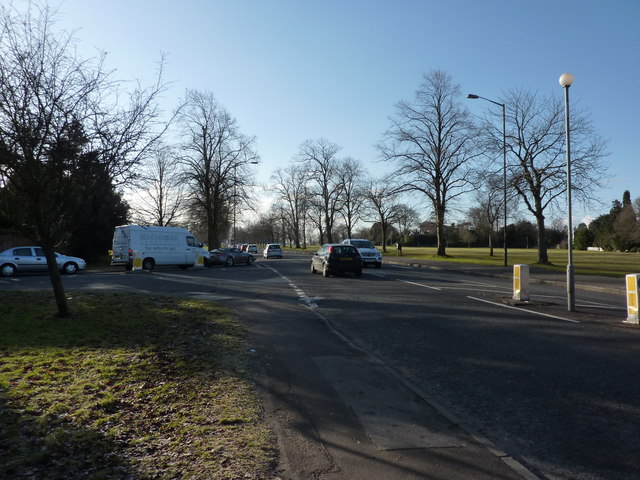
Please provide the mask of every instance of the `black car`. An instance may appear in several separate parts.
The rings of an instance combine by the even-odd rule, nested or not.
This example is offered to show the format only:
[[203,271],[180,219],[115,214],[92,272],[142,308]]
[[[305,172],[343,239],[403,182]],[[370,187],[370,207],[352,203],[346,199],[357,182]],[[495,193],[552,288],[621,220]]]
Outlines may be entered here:
[[362,258],[357,248],[351,245],[339,244],[324,244],[313,256],[311,262],[311,272],[315,273],[319,271],[326,277],[332,274],[342,274],[346,272],[350,272],[354,273],[356,277],[360,277],[362,274],[363,263]]

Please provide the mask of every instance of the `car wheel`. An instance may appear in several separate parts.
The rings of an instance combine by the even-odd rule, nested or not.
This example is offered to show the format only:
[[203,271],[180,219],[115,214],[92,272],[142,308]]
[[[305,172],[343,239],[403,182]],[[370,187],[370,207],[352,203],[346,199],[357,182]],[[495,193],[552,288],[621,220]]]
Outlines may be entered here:
[[362,269],[359,269],[354,272],[356,277],[361,277],[362,275]]
[[318,273],[317,272],[317,271],[314,266],[313,262],[311,262],[311,265],[310,270],[312,274]]
[[226,266],[229,267],[233,266],[234,262],[233,258],[232,257],[228,257],[225,263],[226,263]]
[[151,258],[145,258],[142,263],[142,266],[143,270],[152,271],[154,270],[155,264],[154,260]]
[[323,277],[329,277],[329,269],[327,264],[324,264],[323,267],[322,273]]
[[64,265],[62,270],[64,274],[75,274],[78,270],[78,266],[76,263],[72,262],[68,262]]
[[254,260],[255,260],[253,256],[251,255],[249,255],[247,261],[247,265],[249,265],[253,264]]
[[10,264],[6,264],[1,267],[2,276],[9,277],[14,275],[16,271],[16,267]]
[[125,265],[125,270],[127,271],[131,271],[133,269],[133,265],[129,263]]

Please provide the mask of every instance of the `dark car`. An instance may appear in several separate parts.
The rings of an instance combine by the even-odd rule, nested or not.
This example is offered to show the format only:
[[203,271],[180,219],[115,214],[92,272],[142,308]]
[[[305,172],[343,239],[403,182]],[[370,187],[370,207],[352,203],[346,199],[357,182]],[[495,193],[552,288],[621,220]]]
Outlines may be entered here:
[[320,271],[326,277],[332,274],[342,274],[346,272],[354,273],[356,277],[360,277],[362,274],[363,263],[362,258],[357,248],[351,245],[339,244],[324,244],[313,256],[311,262],[311,272],[315,273]]
[[211,264],[220,264],[228,266],[232,266],[235,264],[242,264],[251,265],[254,261],[254,257],[250,254],[234,247],[224,247],[226,248],[215,249],[210,252],[210,260]]

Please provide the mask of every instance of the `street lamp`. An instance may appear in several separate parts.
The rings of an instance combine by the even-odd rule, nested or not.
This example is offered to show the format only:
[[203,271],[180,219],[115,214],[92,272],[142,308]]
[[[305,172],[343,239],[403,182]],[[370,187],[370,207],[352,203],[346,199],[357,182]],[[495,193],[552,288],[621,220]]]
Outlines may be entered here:
[[567,303],[568,311],[575,311],[575,285],[574,270],[572,250],[572,215],[571,192],[571,175],[570,152],[570,127],[569,104],[569,88],[572,84],[574,80],[573,74],[565,73],[560,76],[559,81],[560,85],[564,88],[566,141],[566,188],[567,210],[568,246],[567,281]]
[[502,108],[502,121],[503,143],[503,192],[504,214],[504,267],[508,266],[507,239],[507,173],[506,150],[506,112],[504,103],[500,103],[484,97],[473,94],[468,94],[467,99],[482,99],[499,106]]

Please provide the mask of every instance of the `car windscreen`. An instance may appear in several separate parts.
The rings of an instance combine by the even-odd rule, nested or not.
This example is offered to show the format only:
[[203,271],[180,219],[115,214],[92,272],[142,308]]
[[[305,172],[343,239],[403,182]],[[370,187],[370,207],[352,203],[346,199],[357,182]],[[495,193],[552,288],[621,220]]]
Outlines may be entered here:
[[370,241],[366,240],[357,240],[350,242],[357,248],[365,248],[372,249],[376,247]]

